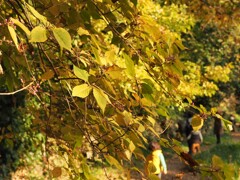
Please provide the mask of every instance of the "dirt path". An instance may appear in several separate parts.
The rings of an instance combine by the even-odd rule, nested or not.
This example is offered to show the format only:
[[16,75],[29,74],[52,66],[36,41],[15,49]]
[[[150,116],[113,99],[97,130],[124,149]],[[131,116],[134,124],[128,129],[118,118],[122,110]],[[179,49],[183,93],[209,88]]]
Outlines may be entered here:
[[[194,174],[189,167],[182,162],[180,158],[176,155],[175,154],[172,158],[168,158],[166,161],[168,168],[168,173],[167,175],[163,175],[162,180],[172,180],[176,179],[187,180],[198,180],[202,179],[200,175],[198,174]],[[240,132],[233,132],[231,134],[234,142],[240,142]],[[205,151],[211,148],[214,145],[208,146],[210,145],[206,145],[201,147],[201,151]]]
[[175,155],[170,159],[166,160],[166,161],[168,168],[168,173],[167,175],[163,175],[162,180],[171,180],[175,179],[188,180],[199,180],[202,178],[199,175],[194,173],[177,155]]

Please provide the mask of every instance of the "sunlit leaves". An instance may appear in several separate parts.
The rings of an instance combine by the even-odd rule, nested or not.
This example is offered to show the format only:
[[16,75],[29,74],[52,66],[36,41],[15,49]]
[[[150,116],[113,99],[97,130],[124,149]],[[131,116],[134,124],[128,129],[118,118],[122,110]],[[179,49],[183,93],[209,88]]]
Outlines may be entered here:
[[81,84],[83,85],[79,85],[74,87],[72,92],[72,96],[76,96],[82,98],[86,98],[88,96],[92,89],[92,87],[87,84]]
[[97,102],[103,113],[104,113],[106,106],[108,103],[111,103],[108,97],[103,91],[103,90],[96,88],[93,89],[93,94]]
[[[75,0],[71,2],[63,1],[50,1],[46,4],[35,1],[34,6],[22,6],[30,16],[24,20],[25,16],[18,16],[19,21],[13,20],[17,28],[9,27],[11,36],[16,46],[21,42],[26,48],[22,59],[29,63],[30,72],[34,77],[26,76],[22,67],[18,68],[22,64],[12,67],[24,82],[32,81],[32,78],[40,81],[44,91],[49,93],[38,93],[45,100],[45,96],[52,101],[51,106],[52,114],[58,114],[58,116],[52,116],[48,126],[53,129],[52,134],[57,137],[63,138],[73,147],[71,142],[76,142],[76,137],[72,133],[82,133],[81,141],[76,146],[84,150],[88,140],[94,147],[94,151],[104,153],[104,160],[121,170],[120,158],[131,161],[133,156],[144,158],[143,153],[140,153],[139,147],[143,147],[148,140],[145,136],[146,131],[156,137],[160,137],[154,127],[159,118],[169,118],[170,114],[168,107],[175,107],[177,101],[181,101],[183,96],[196,89],[194,85],[189,87],[187,85],[201,82],[201,74],[197,67],[186,69],[179,60],[179,51],[185,49],[178,35],[169,30],[170,24],[172,30],[176,30],[170,19],[162,20],[162,24],[168,22],[164,28],[158,24],[162,12],[154,13],[160,6],[155,9],[155,4],[151,1],[122,0],[112,4],[110,0],[106,1],[95,0],[74,4]],[[81,158],[81,172],[87,179],[92,179],[87,163]],[[189,91],[181,91],[182,72],[186,72],[185,85]],[[138,5],[151,3],[151,7],[145,6],[148,11],[140,10]],[[199,127],[202,121],[196,120],[193,127]],[[31,44],[25,43],[25,38],[30,40]],[[50,113],[46,107],[46,114]],[[182,17],[173,17],[177,20]],[[186,23],[181,21],[183,27]],[[57,50],[60,45],[61,52]],[[35,42],[42,42],[36,45]],[[189,25],[188,21],[185,29]],[[32,29],[30,33],[28,27]],[[50,21],[48,22],[45,14]],[[197,89],[199,93],[201,89]]]
[[47,39],[47,32],[45,28],[40,26],[35,27],[31,32],[30,35],[30,42],[45,42]]
[[83,35],[89,35],[89,32],[86,30],[80,27],[77,31],[80,36]]
[[72,43],[71,37],[67,30],[63,28],[54,28],[52,29],[54,36],[59,44],[61,48],[64,48],[70,51],[71,51],[72,46],[71,42]]
[[222,66],[219,65],[215,66],[205,66],[205,76],[210,79],[214,80],[216,82],[228,82],[230,80],[230,76],[229,78],[231,71],[231,65],[229,64],[230,65]]
[[74,69],[72,70],[74,70],[74,74],[79,78],[85,81],[86,82],[88,82],[88,79],[90,75],[89,74],[86,70],[81,69],[75,66],[74,65]]

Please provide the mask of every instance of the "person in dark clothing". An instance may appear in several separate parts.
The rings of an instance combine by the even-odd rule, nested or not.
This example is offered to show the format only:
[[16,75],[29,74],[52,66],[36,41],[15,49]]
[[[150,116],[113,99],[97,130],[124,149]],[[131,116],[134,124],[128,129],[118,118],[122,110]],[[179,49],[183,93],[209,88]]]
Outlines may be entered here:
[[185,128],[185,132],[187,139],[188,146],[189,152],[187,152],[191,155],[196,154],[194,153],[200,152],[200,146],[203,140],[203,138],[200,130],[196,131],[193,130],[191,123],[192,118],[188,118],[190,119],[187,119]]
[[222,121],[222,120],[216,117],[214,117],[214,133],[216,137],[216,143],[219,144],[221,143],[221,135],[223,130]]
[[192,155],[200,152],[201,150],[200,151],[200,146],[203,141],[203,138],[200,130],[194,131],[192,130],[190,134],[188,135],[187,140],[187,141],[189,145],[189,154]]
[[[187,139],[191,133],[193,129],[190,122],[191,122],[191,118],[190,118],[186,120],[185,129],[184,129],[186,137]],[[189,152],[191,148],[191,145],[192,147],[191,141],[187,140],[188,146]]]

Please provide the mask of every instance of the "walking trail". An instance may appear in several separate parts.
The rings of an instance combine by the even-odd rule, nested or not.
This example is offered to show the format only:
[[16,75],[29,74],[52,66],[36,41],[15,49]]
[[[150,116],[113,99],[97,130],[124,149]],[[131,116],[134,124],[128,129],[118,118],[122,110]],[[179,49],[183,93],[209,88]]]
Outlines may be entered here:
[[[163,180],[172,180],[176,179],[187,180],[198,180],[202,179],[200,175],[198,174],[196,174],[183,162],[181,160],[177,155],[175,155],[171,158],[166,160],[166,162],[168,166],[168,174],[163,176],[162,179]],[[231,134],[234,142],[240,142],[240,132],[233,132]],[[211,148],[214,145],[205,145],[201,147],[201,151],[205,151]]]

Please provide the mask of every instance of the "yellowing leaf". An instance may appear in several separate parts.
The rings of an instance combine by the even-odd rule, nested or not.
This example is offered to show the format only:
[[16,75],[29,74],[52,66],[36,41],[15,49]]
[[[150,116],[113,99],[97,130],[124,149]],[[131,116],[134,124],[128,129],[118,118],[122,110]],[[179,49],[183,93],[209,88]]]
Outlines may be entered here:
[[31,32],[30,35],[30,42],[45,42],[47,39],[47,32],[45,28],[40,26],[35,27]]
[[88,82],[88,77],[90,76],[88,72],[85,70],[83,70],[75,66],[74,65],[74,69],[72,70],[74,70],[74,74],[79,78],[85,81],[86,82]]
[[86,30],[80,27],[77,32],[80,36],[83,35],[89,35],[89,32]]
[[175,40],[175,44],[182,50],[188,49],[185,47],[184,46],[182,43],[183,42],[179,40]]
[[46,24],[48,22],[46,17],[42,15],[31,6],[29,4],[25,3],[27,6],[29,10],[33,15],[33,16],[39,20],[43,23]]
[[124,153],[129,161],[130,159],[131,161],[132,154],[129,150],[125,150]]
[[194,131],[196,131],[202,128],[204,120],[203,121],[203,117],[202,119],[199,115],[195,115],[195,117],[194,115],[191,121],[191,124],[193,128]]
[[215,155],[213,155],[212,160],[212,166],[216,168],[216,167],[219,168],[223,168],[224,167],[224,163],[222,159],[219,157]]
[[122,79],[122,76],[121,76],[123,69],[116,65],[115,65],[108,67],[105,72],[107,74],[113,79]]
[[150,116],[148,116],[147,119],[152,125],[153,127],[155,125],[156,121],[155,119]]
[[127,121],[125,121],[125,119],[123,115],[121,114],[116,114],[115,121],[121,126],[125,126],[129,124],[129,122]]
[[18,50],[18,42],[17,35],[14,28],[12,26],[8,26],[8,29],[12,38],[15,45]]
[[160,107],[156,109],[156,110],[158,114],[163,116],[168,117],[168,113],[167,109],[163,107]]
[[10,18],[10,19],[13,23],[21,28],[26,34],[28,37],[30,34],[30,32],[28,28],[22,23],[18,20],[13,18]]
[[53,76],[54,78],[54,72],[51,70],[46,71],[44,74],[43,74],[41,78],[43,82],[44,81],[51,79]]
[[72,43],[71,37],[67,30],[66,30],[62,28],[55,28],[53,29],[52,29],[54,36],[59,44],[61,48],[64,48],[70,51],[71,51],[72,46],[71,41]]
[[135,68],[134,63],[130,57],[126,54],[123,54],[123,56],[125,60],[126,67],[127,69],[126,70],[128,75],[134,77],[135,75]]
[[96,60],[98,64],[101,64],[101,60],[99,54],[98,49],[97,49],[93,46],[91,47]]
[[129,145],[129,149],[131,153],[132,152],[134,151],[136,147],[132,141],[131,141]]
[[99,106],[103,112],[104,113],[106,105],[108,104],[106,103],[111,103],[107,95],[100,89],[94,88],[93,90],[93,94]]
[[61,167],[56,167],[52,170],[52,174],[53,178],[57,178],[57,177],[61,176],[62,172],[62,171]]
[[123,170],[123,169],[119,162],[113,157],[109,155],[107,155],[105,154],[104,156],[107,161],[110,165],[114,165],[117,169],[122,170]]
[[74,87],[72,92],[72,96],[76,96],[82,98],[84,98],[88,96],[92,89],[92,87],[87,84],[81,84],[83,85],[79,85]]

